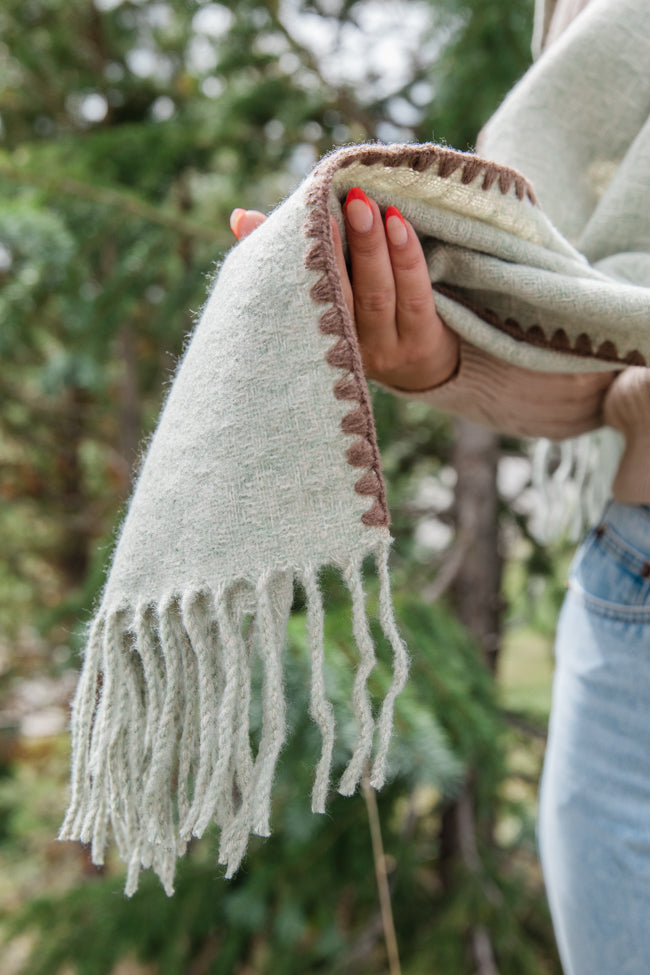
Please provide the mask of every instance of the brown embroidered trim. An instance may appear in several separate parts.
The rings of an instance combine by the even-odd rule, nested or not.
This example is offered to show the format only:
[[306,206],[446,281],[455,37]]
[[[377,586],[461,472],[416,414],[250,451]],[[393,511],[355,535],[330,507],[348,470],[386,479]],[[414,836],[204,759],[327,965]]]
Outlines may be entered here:
[[579,334],[572,345],[569,337],[564,329],[557,328],[549,338],[542,327],[536,323],[524,329],[514,318],[501,319],[494,311],[476,304],[454,289],[442,284],[433,284],[434,290],[443,295],[450,298],[470,310],[480,318],[516,340],[538,347],[581,357],[593,358],[624,365],[646,366],[646,358],[637,350],[632,350],[623,355],[619,355],[616,344],[609,340],[603,341],[596,350],[590,337],[585,331]]
[[467,186],[482,175],[481,189],[488,190],[497,182],[501,193],[505,195],[514,187],[517,198],[522,200],[526,197],[537,206],[537,200],[532,186],[525,177],[513,169],[481,158],[473,154],[460,152],[430,144],[423,146],[388,146],[367,147],[361,150],[353,146],[337,152],[334,156],[326,157],[314,171],[315,175],[327,175],[327,168],[334,163],[335,167],[331,175],[338,169],[344,169],[355,163],[369,166],[381,164],[392,168],[407,166],[417,172],[423,172],[437,162],[437,175],[441,178],[447,178],[462,167],[461,182]]
[[334,394],[337,399],[354,403],[353,409],[342,418],[341,429],[357,438],[347,450],[347,461],[353,466],[366,469],[355,485],[356,493],[374,498],[374,503],[362,516],[362,522],[369,526],[389,526],[390,519],[369,393],[365,378],[356,331],[343,296],[333,250],[328,202],[331,183],[335,172],[356,163],[368,166],[381,165],[392,167],[406,166],[419,173],[436,164],[438,177],[446,179],[462,167],[461,182],[468,185],[482,176],[481,189],[488,191],[496,182],[503,195],[513,188],[518,199],[537,203],[533,189],[526,179],[515,171],[469,154],[461,153],[431,144],[426,146],[393,146],[352,147],[336,151],[322,161],[313,172],[314,183],[307,195],[309,211],[305,226],[306,237],[315,239],[305,258],[305,267],[322,273],[309,294],[315,302],[328,305],[319,319],[319,331],[338,339],[325,356],[328,364],[345,372],[334,384]]
[[356,437],[346,453],[348,462],[353,466],[367,469],[354,486],[359,494],[374,498],[372,505],[362,516],[363,523],[369,526],[388,526],[390,520],[369,394],[365,380],[357,336],[341,288],[331,240],[328,200],[331,177],[318,183],[309,191],[308,202],[311,207],[306,227],[306,236],[316,238],[316,242],[310,249],[305,259],[306,267],[323,272],[310,291],[312,299],[329,306],[320,317],[319,328],[322,333],[338,339],[327,351],[326,360],[330,366],[344,371],[334,385],[334,395],[338,400],[349,401],[355,405],[341,420],[342,431]]

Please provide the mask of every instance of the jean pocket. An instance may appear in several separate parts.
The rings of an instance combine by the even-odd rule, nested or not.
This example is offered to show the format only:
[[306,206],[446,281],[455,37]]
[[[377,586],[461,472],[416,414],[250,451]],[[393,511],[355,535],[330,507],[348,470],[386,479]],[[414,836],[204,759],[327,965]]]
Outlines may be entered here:
[[605,520],[588,535],[576,555],[571,569],[569,583],[571,588],[589,602],[591,608],[609,615],[617,615],[625,618],[639,613],[650,617],[650,559],[644,558],[644,554],[620,536]]

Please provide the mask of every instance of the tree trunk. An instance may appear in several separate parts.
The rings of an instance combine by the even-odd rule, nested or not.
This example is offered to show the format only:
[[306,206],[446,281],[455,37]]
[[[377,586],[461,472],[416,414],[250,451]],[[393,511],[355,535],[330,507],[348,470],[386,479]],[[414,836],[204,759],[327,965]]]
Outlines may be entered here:
[[[496,673],[501,632],[501,583],[502,561],[499,548],[498,507],[496,480],[499,446],[497,436],[484,428],[459,418],[456,422],[456,444],[453,461],[458,477],[455,497],[456,533],[467,540],[450,589],[458,617],[473,636],[491,672]],[[478,836],[489,840],[493,823],[476,823],[474,778],[480,771],[469,769],[465,784],[459,796],[444,809],[441,821],[440,844],[441,879],[445,887],[452,883],[454,863],[460,861],[465,871],[481,876],[483,872],[479,850]],[[467,931],[467,946],[476,975],[498,975],[489,931],[478,922]],[[487,883],[484,895],[492,901],[500,893]]]
[[474,637],[491,671],[496,674],[501,634],[501,613],[502,609],[501,588],[502,562],[499,543],[498,502],[496,482],[499,447],[498,436],[487,429],[459,418],[456,422],[457,438],[453,461],[458,477],[455,496],[456,530],[472,538],[462,562],[456,573],[451,592],[459,618]]

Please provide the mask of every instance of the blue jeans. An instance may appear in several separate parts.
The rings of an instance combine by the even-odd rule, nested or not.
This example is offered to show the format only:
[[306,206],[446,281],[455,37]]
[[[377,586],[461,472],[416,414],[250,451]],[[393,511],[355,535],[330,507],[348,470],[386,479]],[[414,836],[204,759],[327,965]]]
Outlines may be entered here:
[[555,931],[565,975],[647,975],[650,971],[650,507],[609,503],[601,523],[584,540],[572,564],[569,591],[559,620],[549,738],[540,792],[539,831],[540,854]]

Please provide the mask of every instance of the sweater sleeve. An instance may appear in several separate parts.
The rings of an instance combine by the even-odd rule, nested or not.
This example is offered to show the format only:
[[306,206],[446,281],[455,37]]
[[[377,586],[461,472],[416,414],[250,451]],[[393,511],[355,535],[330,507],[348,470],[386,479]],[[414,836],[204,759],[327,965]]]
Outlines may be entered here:
[[542,373],[509,364],[462,341],[459,366],[453,377],[441,385],[429,390],[414,392],[392,389],[399,395],[425,402],[443,411],[457,414],[500,432],[516,436],[543,437],[559,440],[585,433],[602,425],[602,410],[605,391],[612,381],[613,373],[586,373],[580,374]]

